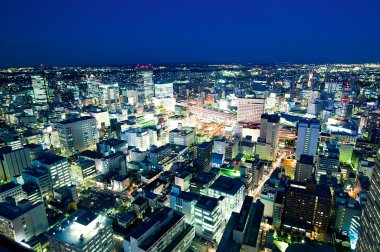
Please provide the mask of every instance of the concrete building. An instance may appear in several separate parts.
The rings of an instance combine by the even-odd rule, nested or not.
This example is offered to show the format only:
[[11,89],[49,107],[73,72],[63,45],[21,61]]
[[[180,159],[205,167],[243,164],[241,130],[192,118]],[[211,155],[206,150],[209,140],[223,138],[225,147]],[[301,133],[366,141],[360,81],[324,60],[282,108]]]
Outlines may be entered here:
[[22,176],[23,179],[25,184],[28,183],[33,183],[37,185],[38,186],[42,196],[44,197],[50,194],[51,195],[53,190],[52,188],[52,184],[50,179],[49,172],[45,169],[41,169],[35,167],[31,168],[30,168],[23,171]]
[[0,149],[0,181],[12,181],[13,177],[21,174],[24,169],[31,166],[31,161],[28,148],[21,148],[13,150],[12,147],[6,146],[1,148]]
[[326,234],[329,228],[332,208],[332,197],[330,189],[327,185],[319,185],[294,181],[289,181],[285,194],[285,200],[283,214],[282,225],[285,229],[296,230],[300,231],[306,234],[306,236],[313,237],[320,237]]
[[37,167],[38,169],[42,170],[46,170],[49,176],[51,183],[52,189],[55,190],[67,185],[68,187],[72,183],[70,171],[70,166],[67,158],[50,153],[46,152],[46,153],[40,155],[37,159],[33,160],[33,165]]
[[47,79],[41,76],[37,75],[31,77],[32,81],[33,95],[33,102],[37,104],[45,104],[45,105],[49,103],[49,91]]
[[204,142],[197,147],[197,154],[194,163],[196,167],[199,171],[208,171],[211,165],[212,154],[212,150],[213,142],[211,141],[209,142]]
[[220,198],[221,196],[225,197],[225,214],[227,220],[233,211],[239,211],[243,203],[245,192],[245,187],[244,183],[239,180],[241,179],[235,179],[225,176],[219,176],[215,181],[208,189],[208,196],[216,198]]
[[152,214],[149,219],[139,226],[129,235],[124,238],[123,246],[125,252],[136,252],[153,251],[157,252],[170,251],[187,251],[195,235],[194,227],[185,222],[185,216],[181,213],[166,207],[164,207],[160,210]]
[[7,197],[11,197],[15,199],[16,203],[17,202],[23,199],[24,199],[24,193],[21,185],[17,184],[12,181],[13,182],[11,182],[4,184],[0,184],[0,202],[2,202],[6,201]]
[[208,191],[209,187],[213,184],[218,177],[216,174],[207,172],[200,172],[197,176],[192,178],[190,181],[190,192],[202,195],[208,195]]
[[27,241],[33,237],[43,233],[47,230],[49,226],[46,213],[44,204],[41,202],[31,205],[30,201],[25,199],[18,202],[17,204],[13,201],[4,202],[0,203],[0,233],[18,242]]
[[261,117],[260,131],[260,135],[257,141],[256,148],[256,154],[260,156],[260,159],[269,161],[273,161],[276,157],[278,149],[279,138],[280,122],[280,116],[276,114],[272,115],[267,114],[263,114]]
[[224,206],[223,202],[224,198],[222,197],[218,199],[202,195],[197,201],[195,205],[195,230],[196,234],[210,241],[218,240],[216,239],[221,236],[222,226],[225,220],[224,211]]
[[157,98],[173,98],[173,83],[156,83],[154,84],[155,92],[154,96]]
[[150,69],[146,69],[140,68],[142,69],[138,69],[137,75],[138,74],[140,78],[137,83],[138,93],[138,103],[141,105],[150,104],[151,101],[154,94],[153,71]]
[[48,236],[51,251],[66,251],[89,252],[113,252],[114,246],[112,224],[112,220],[104,216],[81,210],[78,210],[62,221],[57,225],[49,230],[46,234],[47,238]]
[[188,147],[195,143],[195,129],[190,127],[185,127],[179,126],[178,128],[173,130],[169,132],[169,143],[172,144],[185,146],[189,146]]
[[180,187],[176,185],[172,187],[172,190],[170,194],[170,208],[174,210],[178,211],[185,215],[185,222],[191,225],[194,225],[195,221],[195,206],[200,196],[199,194],[182,191],[181,191]]
[[82,151],[90,149],[95,149],[98,141],[98,136],[97,123],[95,117],[86,116],[84,117],[70,119],[57,123],[57,129],[59,138],[60,146],[68,153],[72,153],[77,150],[78,151]]
[[70,168],[71,176],[73,181],[77,182],[81,182],[96,175],[96,170],[95,161],[82,159],[75,162],[71,163]]
[[311,121],[304,120],[300,120],[297,127],[297,140],[295,154],[296,159],[299,160],[299,159],[302,153],[303,154],[311,156],[315,156],[317,153],[318,146],[319,142],[320,130],[320,122],[317,120],[309,120]]
[[99,85],[100,99],[100,104],[109,111],[116,111],[120,109],[120,97],[119,84],[117,83],[108,83],[106,84],[101,84]]
[[370,188],[367,201],[362,213],[360,234],[356,251],[360,252],[371,251],[379,251],[380,245],[380,237],[378,234],[380,226],[380,215],[378,214],[380,211],[380,204],[379,206],[380,198],[380,160],[380,150],[378,150],[375,160],[375,166],[371,181]]
[[295,180],[297,181],[304,182],[308,180],[312,179],[313,174],[313,170],[314,162],[313,163],[314,157],[312,156],[301,154],[300,159],[297,163],[296,165],[295,176]]
[[237,122],[240,123],[240,122],[245,123],[256,123],[260,122],[261,115],[264,114],[265,106],[265,99],[255,99],[243,98],[239,98],[237,101]]
[[253,197],[246,196],[240,212],[233,212],[227,224],[220,242],[216,251],[221,252],[227,251],[232,252],[249,251],[256,252],[260,251],[260,238],[262,235],[263,231],[261,227],[261,221],[263,217],[264,206],[259,199],[253,204]]
[[317,181],[319,182],[321,175],[325,175],[337,177],[339,183],[340,179],[340,174],[338,170],[339,168],[339,149],[328,149],[322,154],[318,155],[315,172],[315,176]]
[[186,171],[182,171],[175,174],[174,184],[180,187],[182,192],[183,191],[189,192],[190,190],[190,180],[191,180],[193,176],[192,173]]

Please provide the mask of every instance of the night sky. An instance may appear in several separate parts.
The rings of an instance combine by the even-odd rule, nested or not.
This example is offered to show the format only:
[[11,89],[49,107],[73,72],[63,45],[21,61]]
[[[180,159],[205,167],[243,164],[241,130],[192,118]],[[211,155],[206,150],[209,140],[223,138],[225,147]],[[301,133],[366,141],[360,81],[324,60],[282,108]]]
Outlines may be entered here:
[[52,0],[48,1],[30,0],[0,0],[0,66],[36,66],[42,63],[49,65],[94,65],[148,63],[238,63],[272,63],[283,62],[306,63],[342,62],[347,63],[380,62],[380,0],[374,0],[302,0],[218,0],[134,0],[91,0]]

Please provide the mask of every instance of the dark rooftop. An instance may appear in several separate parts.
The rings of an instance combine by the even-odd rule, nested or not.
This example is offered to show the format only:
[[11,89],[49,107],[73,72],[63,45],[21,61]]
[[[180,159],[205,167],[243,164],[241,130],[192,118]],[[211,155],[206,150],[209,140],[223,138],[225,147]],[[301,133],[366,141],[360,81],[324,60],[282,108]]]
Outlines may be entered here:
[[214,183],[210,186],[210,190],[211,189],[223,192],[227,194],[234,195],[238,192],[240,188],[244,186],[244,183],[239,179],[235,179],[225,176],[220,176],[220,177],[216,179]]
[[93,117],[89,116],[85,116],[83,117],[68,119],[57,123],[60,124],[64,125],[78,122],[87,120],[92,119],[96,119]]
[[57,155],[56,155],[52,153],[46,152],[38,156],[37,160],[41,163],[43,164],[50,165],[63,160],[67,158]]

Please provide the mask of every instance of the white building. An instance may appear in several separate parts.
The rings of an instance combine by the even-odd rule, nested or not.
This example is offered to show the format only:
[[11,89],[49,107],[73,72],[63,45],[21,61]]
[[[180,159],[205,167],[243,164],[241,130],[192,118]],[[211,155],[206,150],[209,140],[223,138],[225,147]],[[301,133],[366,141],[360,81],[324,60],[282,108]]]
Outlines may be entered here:
[[256,154],[258,154],[262,160],[266,160],[271,161],[275,159],[277,154],[278,148],[279,139],[280,121],[280,116],[275,114],[271,115],[267,114],[263,114],[261,117],[260,132],[260,136],[258,139],[256,147]]
[[13,182],[8,182],[10,183],[2,184],[0,186],[0,202],[5,202],[7,197],[11,197],[15,199],[16,201],[17,202],[23,199],[24,199],[24,193],[22,189],[22,186]]
[[70,186],[72,182],[71,178],[70,169],[70,165],[67,158],[50,153],[45,153],[40,155],[37,159],[33,160],[33,165],[39,168],[48,172],[50,178],[52,189],[55,190],[67,185]]
[[265,99],[245,98],[239,98],[237,101],[237,122],[256,123],[260,122],[261,115],[264,114],[265,110]]
[[47,230],[49,226],[45,209],[45,205],[41,202],[31,205],[30,201],[24,199],[17,203],[9,201],[0,203],[0,233],[18,242],[27,241],[33,237],[43,233]]
[[113,251],[114,246],[112,224],[112,220],[104,216],[81,210],[78,210],[67,218],[51,229],[46,234],[48,237],[51,251],[65,251],[88,252],[108,252]]
[[36,103],[43,104],[47,104],[49,101],[49,94],[48,83],[46,79],[40,76],[32,76],[32,85],[34,97],[33,98],[33,102]]
[[100,103],[103,107],[108,109],[110,111],[116,111],[121,108],[120,107],[120,94],[119,87],[118,83],[110,83],[106,84],[101,84],[99,85],[100,99]]
[[172,144],[184,146],[189,146],[195,142],[195,129],[190,127],[185,127],[179,126],[178,128],[173,130],[169,132],[169,143]]
[[158,84],[154,84],[155,90],[155,95],[153,95],[157,98],[173,98],[173,83],[156,83]]
[[215,181],[208,189],[208,196],[216,198],[220,198],[220,196],[225,196],[225,216],[228,220],[234,210],[239,212],[244,200],[245,192],[245,186],[243,182],[239,180],[224,176],[219,176]]
[[195,235],[194,227],[185,222],[185,216],[181,213],[165,207],[159,211],[154,213],[148,220],[141,224],[129,235],[124,238],[124,252],[138,252],[153,251],[157,252],[170,251],[187,251]]
[[317,120],[312,120],[308,121],[304,120],[300,120],[298,124],[298,128],[297,139],[295,154],[296,159],[299,160],[301,154],[309,155],[310,156],[315,156],[317,153],[318,146],[320,133],[320,122]]

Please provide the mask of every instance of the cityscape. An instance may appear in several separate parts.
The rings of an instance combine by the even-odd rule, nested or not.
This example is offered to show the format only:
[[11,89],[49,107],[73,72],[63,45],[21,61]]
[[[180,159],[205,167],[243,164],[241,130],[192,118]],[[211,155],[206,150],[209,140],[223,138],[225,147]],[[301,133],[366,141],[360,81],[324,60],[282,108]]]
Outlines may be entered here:
[[377,3],[358,3],[348,0],[346,5],[326,2],[301,4],[279,0],[275,8],[259,1],[243,1],[235,5],[228,1],[183,3],[175,1],[124,1],[109,3],[95,0],[91,5],[84,2],[50,3],[18,1],[0,4],[0,25],[3,37],[0,44],[0,252],[305,252],[380,252],[380,71],[379,26]]

